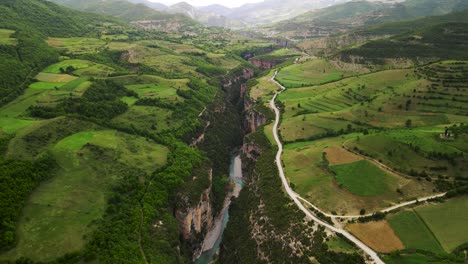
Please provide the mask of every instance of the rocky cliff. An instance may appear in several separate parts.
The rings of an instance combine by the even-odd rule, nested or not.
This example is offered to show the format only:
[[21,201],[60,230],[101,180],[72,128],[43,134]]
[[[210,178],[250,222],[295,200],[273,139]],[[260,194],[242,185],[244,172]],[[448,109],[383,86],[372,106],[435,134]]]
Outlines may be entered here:
[[[211,229],[213,222],[214,217],[212,213],[212,208],[211,203],[210,196],[212,185],[212,170],[210,170],[209,175],[209,187],[203,191],[201,195],[197,205],[192,207],[181,208],[176,210],[176,217],[178,221],[179,225],[179,232],[182,237],[185,241],[197,242],[197,237],[204,236],[201,231]],[[198,247],[198,243],[193,243],[194,248]]]
[[270,69],[282,62],[284,61],[279,60],[267,60],[255,58],[252,58],[248,61],[257,67],[262,70],[265,70]]
[[244,119],[243,123],[244,131],[247,134],[251,133],[256,131],[257,128],[265,124],[267,120],[267,118],[264,114],[259,111],[254,107],[255,105],[251,98],[245,98],[244,101]]

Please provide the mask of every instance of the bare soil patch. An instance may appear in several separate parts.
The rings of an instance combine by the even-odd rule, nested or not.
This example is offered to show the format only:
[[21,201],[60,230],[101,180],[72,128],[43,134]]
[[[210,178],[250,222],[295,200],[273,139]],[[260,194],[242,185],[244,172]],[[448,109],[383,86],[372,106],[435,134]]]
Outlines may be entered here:
[[350,152],[339,146],[333,146],[325,149],[323,150],[326,152],[328,161],[329,161],[330,166],[350,163],[362,160],[363,158],[355,154]]
[[365,223],[359,223],[348,225],[347,229],[359,239],[377,252],[386,253],[392,252],[392,251],[404,249],[404,246],[400,239],[398,238],[388,222],[384,220],[384,221],[373,222]]

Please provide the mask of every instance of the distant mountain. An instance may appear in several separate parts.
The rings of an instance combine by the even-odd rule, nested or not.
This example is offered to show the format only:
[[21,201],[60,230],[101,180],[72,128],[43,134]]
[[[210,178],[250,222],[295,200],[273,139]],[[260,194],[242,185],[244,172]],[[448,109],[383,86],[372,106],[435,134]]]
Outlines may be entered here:
[[146,0],[129,0],[129,2],[137,4],[143,4],[149,7],[160,11],[164,11],[168,9],[169,8],[165,5],[161,3],[153,2]]
[[226,12],[222,10],[222,6],[219,5],[215,8],[201,8],[195,7],[185,2],[181,2],[170,6],[164,11],[174,14],[182,14],[187,16],[201,23],[209,26],[213,26],[231,28],[242,28],[246,24],[238,20],[232,19],[218,13],[207,11],[201,10],[203,9],[208,10],[212,9],[221,10],[221,12]]
[[232,9],[222,5],[216,4],[212,5],[199,7],[197,7],[199,10],[204,12],[217,14],[219,15],[226,16],[230,15],[233,11]]
[[266,24],[276,22],[294,17],[308,11],[322,8],[346,2],[350,0],[265,0],[264,2],[248,4],[242,6],[234,9],[227,17],[237,19],[253,24]]
[[153,8],[151,8],[145,4],[137,4],[124,0],[54,0],[51,1],[71,8],[100,14],[113,16],[129,22],[131,21],[148,20],[165,20],[175,22],[177,21],[181,23],[192,23],[194,22],[182,16],[170,14],[158,11]]
[[299,39],[304,38],[311,38],[327,36],[338,33],[343,33],[355,28],[373,25],[384,22],[398,21],[426,16],[443,15],[452,12],[468,9],[468,1],[464,0],[408,0],[403,2],[399,1],[362,1],[349,2],[314,11],[310,11],[292,19],[283,21],[271,26],[266,27],[266,32],[276,35]]

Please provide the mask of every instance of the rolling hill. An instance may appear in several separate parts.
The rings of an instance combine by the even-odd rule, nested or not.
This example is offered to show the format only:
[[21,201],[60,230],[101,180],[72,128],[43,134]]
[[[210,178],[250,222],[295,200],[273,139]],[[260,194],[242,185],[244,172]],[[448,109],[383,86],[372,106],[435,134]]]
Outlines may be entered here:
[[355,1],[333,6],[315,11],[311,11],[289,20],[280,22],[270,27],[266,27],[265,31],[278,32],[277,35],[297,39],[314,38],[328,36],[335,34],[345,33],[351,30],[364,26],[368,27],[379,23],[406,20],[427,16],[437,16],[468,9],[468,2],[461,0],[449,0],[445,1],[427,0],[406,0],[408,1],[394,3],[394,2]]

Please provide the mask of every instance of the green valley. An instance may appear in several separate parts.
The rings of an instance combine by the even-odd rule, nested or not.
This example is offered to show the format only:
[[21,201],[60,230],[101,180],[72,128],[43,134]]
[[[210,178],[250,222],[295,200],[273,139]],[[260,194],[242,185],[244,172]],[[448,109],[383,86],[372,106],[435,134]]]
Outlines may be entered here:
[[[334,263],[353,264],[376,263],[463,263],[467,261],[468,237],[466,230],[468,207],[468,37],[467,2],[462,0],[382,0],[265,1],[260,3],[210,1],[215,5],[192,7],[193,2],[168,5],[143,0],[5,0],[0,2],[0,263],[199,263]],[[234,29],[206,25],[231,25]]]

